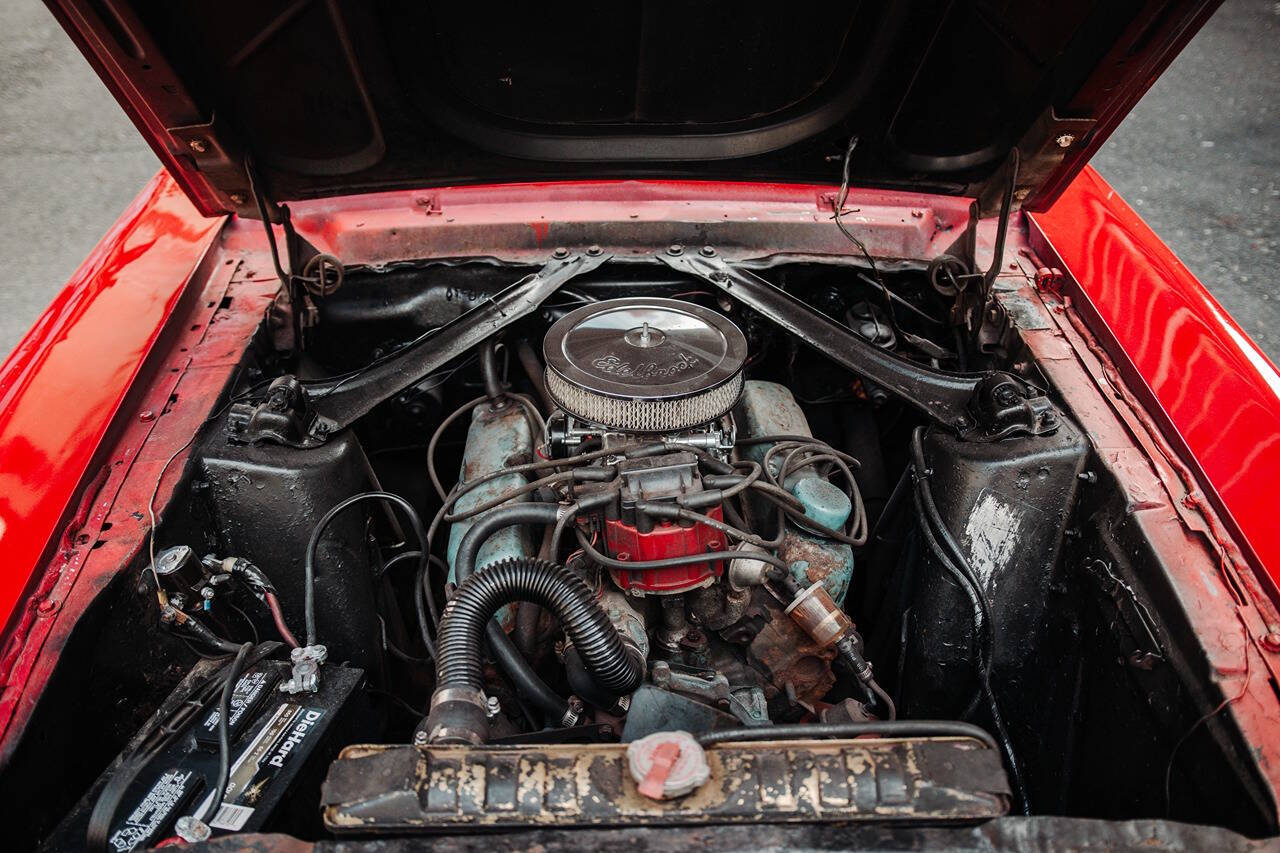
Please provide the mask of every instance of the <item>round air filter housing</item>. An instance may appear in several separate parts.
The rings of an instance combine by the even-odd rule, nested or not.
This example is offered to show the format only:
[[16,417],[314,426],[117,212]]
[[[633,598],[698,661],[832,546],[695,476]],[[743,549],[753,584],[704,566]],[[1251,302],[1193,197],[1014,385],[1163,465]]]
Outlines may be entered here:
[[661,298],[624,298],[589,304],[568,314],[553,325],[544,340],[547,391],[566,412],[588,423],[627,432],[667,433],[704,425],[719,419],[735,405],[742,391],[747,342],[740,329],[722,315],[693,303]]

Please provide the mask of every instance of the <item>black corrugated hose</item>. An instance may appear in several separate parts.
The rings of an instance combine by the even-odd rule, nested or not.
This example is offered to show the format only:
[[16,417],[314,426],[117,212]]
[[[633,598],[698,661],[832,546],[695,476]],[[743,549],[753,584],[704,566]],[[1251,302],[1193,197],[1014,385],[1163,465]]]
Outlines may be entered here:
[[[593,679],[603,688],[617,695],[629,694],[639,687],[643,677],[642,662],[633,657],[589,588],[579,577],[557,563],[529,558],[512,558],[489,566],[462,581],[444,611],[437,643],[437,696],[446,696],[462,687],[478,693],[483,687],[482,637],[495,612],[504,605],[516,601],[531,601],[553,612],[572,641]],[[426,725],[428,732],[436,731],[437,725],[456,726],[457,722],[439,719],[448,713],[448,704],[438,706],[434,703]],[[476,732],[482,742],[488,732]],[[472,716],[466,725],[475,724]]]

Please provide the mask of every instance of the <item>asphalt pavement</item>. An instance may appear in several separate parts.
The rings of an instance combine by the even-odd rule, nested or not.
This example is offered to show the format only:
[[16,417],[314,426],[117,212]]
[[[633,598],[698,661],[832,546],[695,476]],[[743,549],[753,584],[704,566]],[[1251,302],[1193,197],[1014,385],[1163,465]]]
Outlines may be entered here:
[[[1227,0],[1116,132],[1094,162],[1274,360],[1280,361],[1280,250],[1276,215],[1280,199],[1280,3],[1270,0]],[[158,161],[44,6],[35,0],[0,0],[0,271],[0,354],[7,354],[141,186],[158,169]]]

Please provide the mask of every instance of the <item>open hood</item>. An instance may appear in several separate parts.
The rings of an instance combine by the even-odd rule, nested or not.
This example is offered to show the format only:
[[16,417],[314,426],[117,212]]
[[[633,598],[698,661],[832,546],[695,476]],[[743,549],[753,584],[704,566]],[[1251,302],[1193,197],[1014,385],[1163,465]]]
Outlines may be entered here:
[[249,159],[271,199],[283,201],[406,187],[593,178],[678,178],[835,183],[851,136],[859,139],[851,161],[852,183],[977,197],[986,207],[1008,180],[1011,149],[1020,151],[1016,200],[1034,209],[1048,205],[1218,4],[1212,0],[1185,2],[1105,0],[1089,3],[924,2],[832,4],[645,3],[500,6],[399,0],[234,0],[175,3],[164,0],[48,0],[51,7],[169,169],[203,212],[254,212],[245,161]]

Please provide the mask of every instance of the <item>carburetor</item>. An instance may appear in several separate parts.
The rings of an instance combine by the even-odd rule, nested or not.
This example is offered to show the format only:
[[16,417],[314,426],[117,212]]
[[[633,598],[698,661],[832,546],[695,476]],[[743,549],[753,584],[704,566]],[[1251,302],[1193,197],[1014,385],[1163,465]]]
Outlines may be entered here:
[[[723,521],[719,491],[705,483],[698,464],[718,466],[725,475],[734,471],[725,461],[733,447],[734,429],[730,412],[742,393],[747,342],[740,329],[722,315],[692,303],[660,298],[630,298],[590,304],[570,313],[553,325],[544,339],[546,389],[561,409],[549,433],[552,457],[590,449],[631,448],[625,456],[601,456],[602,463],[616,465],[617,480],[608,484],[582,483],[582,492],[616,489],[619,497],[596,517],[582,520],[602,537],[604,550],[616,563],[666,561],[668,566],[629,569],[614,565],[607,567],[618,588],[632,595],[684,593],[713,583],[726,572],[722,560],[700,559],[680,564],[679,557],[714,554],[727,548],[726,536],[710,524],[674,520],[671,507],[695,508],[714,521]],[[636,453],[636,444],[650,445]]]

